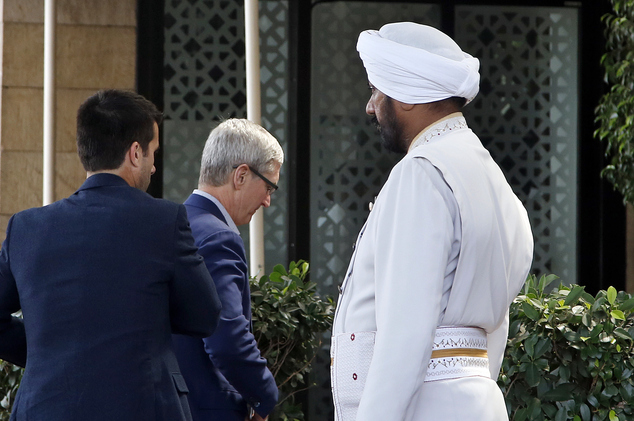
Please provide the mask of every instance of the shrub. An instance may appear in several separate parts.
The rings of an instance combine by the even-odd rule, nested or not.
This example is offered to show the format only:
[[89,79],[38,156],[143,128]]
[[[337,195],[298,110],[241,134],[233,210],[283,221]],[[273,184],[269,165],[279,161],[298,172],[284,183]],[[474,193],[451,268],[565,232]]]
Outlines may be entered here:
[[0,360],[0,421],[9,421],[11,410],[23,371],[22,369],[16,366],[2,360]]
[[595,122],[599,124],[594,136],[605,142],[606,155],[609,159],[609,164],[602,170],[602,175],[613,184],[614,188],[624,196],[624,201],[634,204],[634,58],[632,52],[634,48],[634,0],[610,0],[613,12],[601,17],[605,24],[606,52],[602,57],[601,62],[605,70],[605,81],[609,83],[610,89],[602,98],[595,110]]
[[309,266],[307,262],[301,260],[296,263],[291,261],[288,271],[281,265],[275,266],[272,273],[259,279],[251,278],[251,291],[254,334],[260,350],[266,359],[275,378],[280,392],[279,403],[270,418],[271,421],[303,420],[304,416],[301,405],[295,401],[296,393],[308,389],[307,379],[316,350],[321,342],[321,334],[331,328],[332,324],[334,304],[330,296],[323,299],[316,294],[316,284],[305,280]]
[[530,275],[523,290],[511,305],[509,339],[501,374],[498,383],[504,393],[510,418],[514,421],[535,420],[613,421],[634,419],[634,383],[631,377],[634,370],[633,348],[634,326],[634,299],[626,292],[618,292],[612,287],[593,296],[585,292],[583,287],[576,285],[570,287],[561,285],[548,293],[548,285],[558,277],[551,275],[538,279]]

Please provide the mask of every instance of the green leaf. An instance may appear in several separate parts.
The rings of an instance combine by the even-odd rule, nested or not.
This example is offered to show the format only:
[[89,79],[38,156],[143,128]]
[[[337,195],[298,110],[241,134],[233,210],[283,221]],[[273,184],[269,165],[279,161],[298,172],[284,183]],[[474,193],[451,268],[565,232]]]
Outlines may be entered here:
[[598,399],[593,395],[589,395],[587,399],[588,403],[590,403],[593,407],[598,408],[600,405]]
[[535,347],[534,354],[534,358],[539,358],[544,354],[551,349],[552,345],[552,344],[549,338],[541,338],[538,342]]
[[538,367],[534,364],[530,363],[527,368],[526,373],[526,380],[529,387],[535,387],[540,383],[541,379],[541,372]]
[[591,314],[587,313],[585,313],[582,317],[582,322],[584,326],[591,327],[592,325],[592,318]]
[[617,416],[614,410],[610,410],[609,415],[609,420],[612,421],[619,421],[619,417]]
[[584,291],[585,287],[577,285],[575,285],[564,301],[564,305],[571,305],[575,303],[577,301]]
[[557,369],[560,377],[562,381],[567,382],[569,381],[571,373],[570,367],[566,365],[562,365]]
[[625,320],[625,316],[624,313],[620,310],[612,310],[610,313],[613,318],[620,320]]
[[532,306],[529,302],[525,301],[523,302],[522,303],[522,309],[528,318],[529,318],[534,321],[536,321],[540,319],[541,315],[541,313]]
[[288,275],[288,273],[283,265],[279,264],[278,264],[274,266],[273,271],[282,275]]
[[619,327],[614,330],[614,334],[619,337],[626,340],[631,340],[633,339],[628,332],[624,329]]
[[591,412],[589,406],[584,403],[582,403],[579,409],[582,420],[583,421],[591,421]]
[[524,348],[525,346],[526,353],[529,357],[534,358],[535,350],[535,346],[540,338],[537,336],[530,336],[524,343]]
[[545,285],[546,279],[544,275],[542,275],[539,280],[538,282],[537,289],[539,292],[543,292]]
[[595,338],[599,336],[599,334],[603,332],[603,329],[604,325],[600,323],[596,325],[595,325],[593,329],[590,334],[591,338]]
[[595,298],[590,294],[584,291],[581,296],[583,300],[587,302],[590,306],[595,302]]
[[542,396],[542,400],[555,401],[565,401],[570,400],[576,387],[574,384],[568,383],[560,385],[551,390],[547,392]]
[[513,420],[516,421],[524,421],[528,418],[528,414],[529,414],[528,408],[521,408],[519,409],[518,409]]
[[303,262],[302,260],[303,263],[301,265],[301,272],[304,276],[309,270],[309,263],[307,262]]
[[557,412],[555,417],[555,421],[567,421],[568,419],[567,415],[567,411],[565,408],[561,407]]
[[607,291],[607,296],[608,302],[612,305],[614,305],[616,299],[617,293],[616,289],[614,287],[610,286]]
[[[542,291],[546,288],[553,282],[559,278],[558,276],[553,274],[548,274],[550,275],[542,276],[542,279],[544,279],[543,285],[543,289],[540,290]],[[540,280],[540,285],[541,283],[541,278]]]
[[630,298],[625,301],[619,306],[619,309],[623,311],[626,311],[634,309],[634,298]]

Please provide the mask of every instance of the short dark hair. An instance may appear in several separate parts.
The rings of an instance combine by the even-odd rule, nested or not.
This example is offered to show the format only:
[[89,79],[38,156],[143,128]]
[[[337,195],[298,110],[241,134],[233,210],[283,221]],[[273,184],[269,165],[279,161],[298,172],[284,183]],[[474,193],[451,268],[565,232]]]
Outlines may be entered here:
[[77,116],[77,148],[79,157],[86,171],[114,170],[120,167],[124,160],[125,154],[134,142],[138,142],[145,154],[154,135],[154,123],[160,124],[163,118],[162,114],[155,105],[140,95],[131,91],[115,90],[102,90],[90,97],[80,106]]
[[436,110],[443,110],[449,113],[459,111],[465,106],[467,102],[466,98],[454,96],[441,100],[429,103],[433,105]]

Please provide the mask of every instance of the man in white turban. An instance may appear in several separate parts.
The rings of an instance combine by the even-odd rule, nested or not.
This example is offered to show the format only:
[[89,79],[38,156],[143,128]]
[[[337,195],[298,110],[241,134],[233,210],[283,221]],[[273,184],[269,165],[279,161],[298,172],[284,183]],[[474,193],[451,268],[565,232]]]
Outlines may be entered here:
[[466,122],[459,110],[477,95],[479,82],[479,61],[463,51],[450,37],[431,27],[407,22],[384,25],[379,31],[363,31],[356,46],[367,72],[372,93],[365,111],[374,118],[386,148],[407,154],[394,168],[376,200],[359,237],[340,294],[333,328],[331,373],[336,420],[341,421],[459,421],[495,421],[508,419],[503,397],[496,383],[507,339],[509,305],[523,285],[532,262],[533,241],[527,213],[496,164]]

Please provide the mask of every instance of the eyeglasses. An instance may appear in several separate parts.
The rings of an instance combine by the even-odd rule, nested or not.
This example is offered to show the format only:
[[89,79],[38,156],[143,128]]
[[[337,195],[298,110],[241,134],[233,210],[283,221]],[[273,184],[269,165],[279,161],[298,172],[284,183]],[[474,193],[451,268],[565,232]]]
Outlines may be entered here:
[[[257,176],[263,180],[267,185],[267,193],[269,196],[273,194],[277,189],[278,191],[279,186],[274,183],[250,166],[247,165],[250,170],[251,171]],[[233,169],[235,169],[239,167],[239,165],[235,165],[234,164]]]

